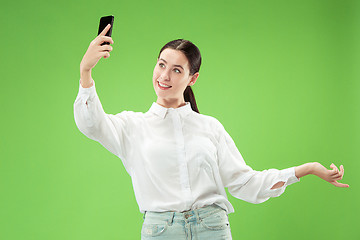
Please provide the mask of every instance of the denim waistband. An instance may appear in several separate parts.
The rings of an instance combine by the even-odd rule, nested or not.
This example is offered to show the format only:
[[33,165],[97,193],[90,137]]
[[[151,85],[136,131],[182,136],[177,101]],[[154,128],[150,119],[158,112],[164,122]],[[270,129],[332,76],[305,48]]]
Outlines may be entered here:
[[155,219],[169,220],[173,221],[178,220],[187,221],[191,221],[196,219],[197,221],[217,212],[224,211],[226,214],[226,210],[222,208],[215,204],[210,205],[202,207],[198,209],[181,212],[171,211],[161,212],[145,211],[143,218],[148,217]]

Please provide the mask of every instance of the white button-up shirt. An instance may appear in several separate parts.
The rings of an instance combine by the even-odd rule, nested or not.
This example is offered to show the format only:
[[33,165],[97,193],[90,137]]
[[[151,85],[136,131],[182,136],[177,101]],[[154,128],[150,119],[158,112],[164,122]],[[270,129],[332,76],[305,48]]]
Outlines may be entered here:
[[[89,138],[97,141],[114,154],[120,158],[127,172],[131,177],[136,199],[141,213],[148,211],[181,211],[193,210],[214,203],[226,210],[228,214],[235,211],[228,199],[224,188],[227,187],[230,194],[239,199],[256,204],[261,203],[272,197],[280,196],[288,185],[300,181],[295,175],[295,167],[280,170],[272,169],[256,171],[246,164],[232,139],[223,126],[216,118],[193,111],[189,102],[178,108],[166,108],[154,102],[147,112],[123,111],[115,115],[105,113],[95,89],[95,84],[89,88],[84,88],[80,85],[78,94],[74,103],[74,115],[76,124],[80,131]],[[274,189],[270,188],[279,181],[285,182],[284,186]]]

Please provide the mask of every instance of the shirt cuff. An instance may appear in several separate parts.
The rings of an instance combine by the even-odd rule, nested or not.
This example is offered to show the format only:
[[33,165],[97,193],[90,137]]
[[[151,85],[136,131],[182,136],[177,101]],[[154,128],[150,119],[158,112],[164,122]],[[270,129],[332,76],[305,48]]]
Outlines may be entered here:
[[277,197],[279,196],[285,191],[286,187],[292,184],[300,181],[300,179],[296,177],[295,172],[295,167],[291,167],[286,169],[281,170],[281,173],[279,179],[278,178],[277,182],[284,182],[286,183],[282,186],[278,188],[272,189],[270,189],[272,186],[265,190],[264,195],[264,196],[269,197]]
[[300,178],[297,178],[295,174],[295,167],[289,167],[291,168],[284,169],[283,172],[284,179],[288,179],[287,180],[286,184],[287,186],[300,181]]
[[79,95],[80,95],[85,98],[85,100],[94,98],[96,94],[95,83],[96,82],[92,81],[93,85],[91,87],[87,88],[82,87],[81,82],[80,84],[80,79],[79,82]]

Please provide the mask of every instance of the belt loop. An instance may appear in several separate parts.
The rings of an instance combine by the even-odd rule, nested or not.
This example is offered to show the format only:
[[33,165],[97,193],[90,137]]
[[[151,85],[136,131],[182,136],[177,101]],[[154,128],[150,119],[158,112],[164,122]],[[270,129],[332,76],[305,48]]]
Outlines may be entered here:
[[143,215],[143,219],[145,219],[146,211],[145,211]]
[[201,218],[200,217],[200,213],[199,209],[198,209],[194,211],[196,216],[197,222],[200,223]]
[[173,223],[173,221],[175,214],[175,212],[172,212],[172,215],[168,222],[168,224],[170,227]]

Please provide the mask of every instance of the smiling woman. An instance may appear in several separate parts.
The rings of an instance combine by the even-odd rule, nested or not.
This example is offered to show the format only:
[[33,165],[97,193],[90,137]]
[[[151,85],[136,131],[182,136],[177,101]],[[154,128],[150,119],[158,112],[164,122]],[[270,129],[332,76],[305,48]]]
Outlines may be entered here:
[[140,211],[143,215],[143,223],[141,231],[141,239],[232,239],[228,214],[235,211],[227,197],[225,188],[236,198],[252,203],[258,204],[281,195],[287,186],[300,181],[300,177],[310,174],[316,175],[339,187],[345,187],[349,185],[337,183],[345,173],[342,165],[339,170],[332,164],[333,170],[328,170],[318,163],[307,163],[300,166],[283,169],[254,170],[246,164],[233,140],[223,126],[216,118],[199,113],[191,87],[195,84],[199,76],[201,57],[199,49],[189,40],[178,39],[167,43],[160,51],[153,73],[153,86],[158,98],[145,113],[125,110],[115,115],[105,113],[95,89],[95,83],[91,77],[91,70],[101,57],[108,57],[112,47],[108,45],[100,46],[103,41],[113,42],[111,38],[105,36],[108,26],[90,45],[80,65],[81,72],[79,91],[74,104],[74,119],[79,130],[89,138],[99,142],[107,149],[120,158],[126,170],[131,177],[136,198]]
[[156,102],[160,105],[167,108],[176,108],[185,105],[185,102],[190,102],[192,108],[195,112],[199,112],[191,86],[194,85],[199,75],[199,71],[201,63],[201,55],[199,49],[194,44],[189,41],[181,39],[177,39],[166,44],[160,51],[157,62],[153,72],[153,81],[154,89],[158,97]]

